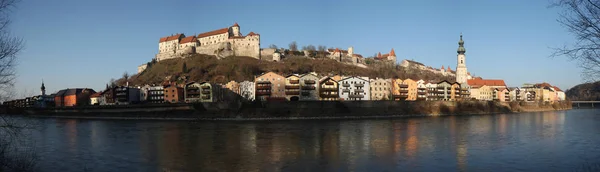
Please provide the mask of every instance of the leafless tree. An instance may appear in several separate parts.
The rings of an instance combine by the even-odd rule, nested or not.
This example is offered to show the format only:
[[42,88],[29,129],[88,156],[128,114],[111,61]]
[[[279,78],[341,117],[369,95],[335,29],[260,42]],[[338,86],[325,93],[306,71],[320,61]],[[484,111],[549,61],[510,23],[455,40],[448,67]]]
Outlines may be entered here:
[[298,51],[298,49],[296,41],[294,41],[289,44],[289,49],[292,51]]
[[574,35],[577,41],[571,45],[566,45],[560,48],[554,48],[555,51],[552,55],[552,57],[561,56],[566,56],[571,59],[579,62],[579,64],[583,70],[582,77],[588,82],[600,80],[600,1],[596,0],[556,0],[551,6],[563,9],[558,20],[566,28]]
[[278,48],[276,45],[272,44],[268,46],[270,47],[269,48],[275,49],[279,49]]

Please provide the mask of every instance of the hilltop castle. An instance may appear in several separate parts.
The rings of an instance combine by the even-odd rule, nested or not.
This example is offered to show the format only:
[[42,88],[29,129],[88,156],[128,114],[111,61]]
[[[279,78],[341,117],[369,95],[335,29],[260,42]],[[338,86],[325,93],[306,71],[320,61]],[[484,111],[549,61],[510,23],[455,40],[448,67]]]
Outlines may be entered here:
[[240,31],[240,26],[236,23],[232,26],[195,35],[186,37],[184,34],[177,34],[160,38],[159,43],[159,51],[155,57],[156,61],[160,61],[168,59],[185,57],[185,55],[192,54],[201,54],[214,55],[220,58],[234,55],[237,56],[247,56],[259,59],[260,57],[260,35],[253,32],[248,33],[245,37]]

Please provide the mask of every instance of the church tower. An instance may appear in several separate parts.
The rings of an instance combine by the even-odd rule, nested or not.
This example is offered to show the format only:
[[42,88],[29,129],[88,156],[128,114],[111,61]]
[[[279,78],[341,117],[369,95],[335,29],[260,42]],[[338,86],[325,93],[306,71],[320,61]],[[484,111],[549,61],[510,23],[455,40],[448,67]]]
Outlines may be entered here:
[[45,95],[45,86],[43,81],[42,80],[41,91],[41,95]]
[[459,46],[457,52],[458,53],[457,58],[456,78],[456,82],[463,84],[467,83],[467,71],[465,55],[466,50],[465,50],[464,46],[464,42],[462,38],[462,34],[461,32],[459,43],[458,41]]

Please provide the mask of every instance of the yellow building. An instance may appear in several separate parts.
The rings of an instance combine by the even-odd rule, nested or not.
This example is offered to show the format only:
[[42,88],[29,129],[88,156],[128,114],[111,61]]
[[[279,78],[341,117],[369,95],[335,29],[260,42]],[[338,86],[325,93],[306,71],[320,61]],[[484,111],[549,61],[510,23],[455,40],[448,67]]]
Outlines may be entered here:
[[260,98],[264,100],[268,97],[273,98],[285,98],[285,85],[286,81],[285,80],[286,78],[280,75],[273,72],[269,72],[261,75],[255,78],[255,94],[257,99]]
[[398,100],[415,101],[417,98],[417,83],[415,80],[409,79],[404,80],[400,79],[393,79],[392,82],[392,96],[394,100]]

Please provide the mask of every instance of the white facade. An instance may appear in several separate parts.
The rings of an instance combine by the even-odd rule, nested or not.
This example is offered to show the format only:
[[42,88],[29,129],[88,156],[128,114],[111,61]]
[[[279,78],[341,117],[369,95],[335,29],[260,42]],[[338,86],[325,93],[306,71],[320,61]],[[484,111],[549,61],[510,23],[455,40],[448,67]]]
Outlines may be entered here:
[[456,78],[456,82],[457,82],[462,85],[467,83],[467,73],[466,60],[465,53],[466,51],[464,47],[464,42],[462,39],[462,34],[461,34],[459,42],[459,47],[457,51],[458,55],[457,56],[457,61]]
[[558,101],[562,101],[566,100],[566,97],[565,92],[561,91],[558,91],[556,92],[557,94]]
[[239,83],[240,93],[241,96],[247,100],[252,101],[254,101],[255,97],[255,86],[254,82],[248,81],[244,81]]
[[369,78],[367,77],[348,77],[338,81],[339,91],[339,97],[344,100],[348,100],[352,101],[359,100],[370,100],[370,87]]

